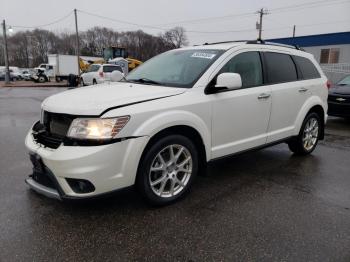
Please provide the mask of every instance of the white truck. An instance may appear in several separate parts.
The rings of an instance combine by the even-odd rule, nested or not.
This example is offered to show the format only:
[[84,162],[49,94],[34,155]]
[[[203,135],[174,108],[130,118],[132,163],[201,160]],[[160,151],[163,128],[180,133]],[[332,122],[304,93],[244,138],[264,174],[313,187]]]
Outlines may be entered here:
[[[81,72],[80,66],[78,62],[77,56],[71,55],[52,54],[48,54],[48,63],[44,63],[39,65],[39,67],[35,68],[37,74],[33,79],[39,82],[45,82],[50,81],[51,78],[55,78],[57,82],[68,79],[69,75],[74,75],[76,76],[80,74],[79,69]],[[83,61],[87,63],[91,61],[92,62],[103,59],[99,57],[79,56]]]

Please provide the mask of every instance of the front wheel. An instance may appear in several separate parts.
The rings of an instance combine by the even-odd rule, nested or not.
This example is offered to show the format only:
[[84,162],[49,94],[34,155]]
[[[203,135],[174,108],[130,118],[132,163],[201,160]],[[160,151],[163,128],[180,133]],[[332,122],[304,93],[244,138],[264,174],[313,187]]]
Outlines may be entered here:
[[309,154],[316,148],[319,138],[321,134],[321,130],[322,126],[320,116],[316,113],[312,112],[307,115],[302,124],[301,129],[298,136],[292,139],[288,144],[290,150],[296,154],[300,155],[304,155]]
[[38,78],[38,82],[41,83],[45,83],[46,82],[46,78],[43,76],[39,76]]
[[165,205],[174,202],[184,196],[189,190],[198,171],[198,154],[195,146],[190,139],[181,135],[169,135],[169,136],[162,138],[148,148],[141,160],[138,171],[137,179],[136,183],[139,190],[148,202],[153,205]]

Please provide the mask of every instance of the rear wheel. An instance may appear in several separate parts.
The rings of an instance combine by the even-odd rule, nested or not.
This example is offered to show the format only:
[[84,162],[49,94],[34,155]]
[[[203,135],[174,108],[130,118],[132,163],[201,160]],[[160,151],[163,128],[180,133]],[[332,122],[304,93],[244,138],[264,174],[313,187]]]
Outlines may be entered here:
[[189,190],[198,171],[198,154],[194,144],[186,137],[179,135],[171,135],[161,139],[152,145],[145,153],[140,164],[137,177],[137,187],[142,194],[149,203],[155,205],[165,205],[174,202],[184,196]]
[[96,85],[97,83],[96,79],[93,79],[93,85]]
[[303,155],[309,154],[316,148],[318,141],[320,137],[321,131],[322,126],[320,116],[316,113],[313,112],[308,114],[304,120],[300,131],[298,136],[292,139],[288,144],[290,150],[296,154]]

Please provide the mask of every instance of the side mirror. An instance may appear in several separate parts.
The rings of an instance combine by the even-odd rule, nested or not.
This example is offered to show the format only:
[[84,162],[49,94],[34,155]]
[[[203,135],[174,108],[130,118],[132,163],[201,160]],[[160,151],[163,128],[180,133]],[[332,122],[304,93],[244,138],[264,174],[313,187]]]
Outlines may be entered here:
[[111,83],[112,82],[117,82],[121,81],[124,77],[124,74],[117,70],[116,70],[112,72],[110,76]]
[[242,82],[241,77],[239,74],[235,73],[221,73],[221,74],[217,76],[216,85],[215,84],[215,89],[238,89],[242,87]]

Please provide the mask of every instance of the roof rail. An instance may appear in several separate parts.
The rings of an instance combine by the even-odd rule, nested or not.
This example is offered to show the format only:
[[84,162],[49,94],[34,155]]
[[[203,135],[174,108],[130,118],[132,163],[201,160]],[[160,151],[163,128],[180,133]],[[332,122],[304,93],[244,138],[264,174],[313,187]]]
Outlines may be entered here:
[[225,41],[219,42],[207,43],[202,44],[204,45],[209,45],[222,44],[229,43],[244,42],[248,42],[248,40],[235,40],[231,41]]
[[[209,43],[205,43],[202,45],[212,45],[219,44],[232,43],[243,42],[247,44],[259,44],[268,45],[279,46],[283,47],[290,48],[302,51],[306,51],[305,50],[297,45],[289,45],[273,42],[268,42],[261,39],[256,39],[258,40],[242,40],[226,41]],[[196,44],[195,46],[197,46]]]
[[297,45],[289,45],[273,42],[267,42],[263,40],[259,39],[261,40],[257,39],[259,40],[248,41],[245,43],[250,44],[263,44],[268,45],[279,46],[283,47],[290,48],[302,51],[306,51],[305,50]]

